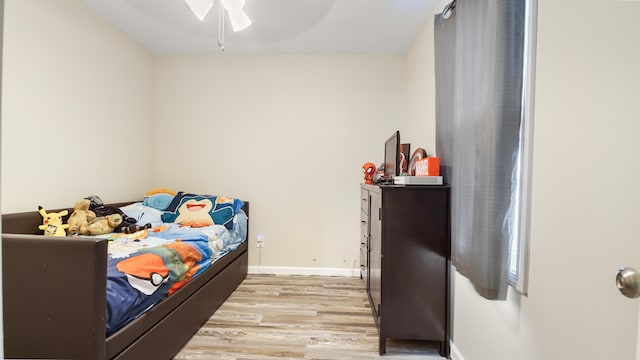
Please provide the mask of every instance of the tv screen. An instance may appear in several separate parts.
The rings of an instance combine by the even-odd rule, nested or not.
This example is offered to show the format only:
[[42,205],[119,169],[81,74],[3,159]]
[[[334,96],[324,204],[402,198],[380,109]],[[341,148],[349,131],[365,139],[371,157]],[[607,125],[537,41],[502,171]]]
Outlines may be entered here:
[[395,176],[399,175],[399,157],[400,139],[400,135],[399,131],[395,131],[391,137],[389,137],[385,143],[384,166],[384,181],[388,182],[393,180]]

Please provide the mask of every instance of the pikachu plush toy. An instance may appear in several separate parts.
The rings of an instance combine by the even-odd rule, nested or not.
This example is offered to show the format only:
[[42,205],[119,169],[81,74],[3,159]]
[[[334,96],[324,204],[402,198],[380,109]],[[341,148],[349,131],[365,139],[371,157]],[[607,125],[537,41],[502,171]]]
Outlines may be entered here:
[[64,210],[60,212],[52,212],[48,213],[39,205],[38,210],[40,214],[43,218],[43,225],[39,225],[39,229],[44,231],[44,236],[66,236],[66,229],[70,226],[67,224],[63,224],[62,217],[68,215],[68,210]]

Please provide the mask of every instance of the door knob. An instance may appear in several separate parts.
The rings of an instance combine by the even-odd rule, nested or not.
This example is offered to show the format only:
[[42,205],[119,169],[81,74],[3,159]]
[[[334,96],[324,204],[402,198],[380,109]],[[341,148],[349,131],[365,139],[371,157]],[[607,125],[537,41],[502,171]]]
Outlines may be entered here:
[[616,284],[620,292],[625,296],[631,298],[635,298],[640,297],[640,273],[632,267],[626,267],[619,270],[616,276]]

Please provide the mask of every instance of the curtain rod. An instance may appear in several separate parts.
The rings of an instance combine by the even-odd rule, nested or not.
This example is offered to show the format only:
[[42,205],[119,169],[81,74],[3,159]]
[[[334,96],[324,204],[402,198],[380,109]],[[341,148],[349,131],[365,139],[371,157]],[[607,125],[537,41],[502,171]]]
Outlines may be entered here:
[[452,0],[451,2],[446,5],[441,14],[444,19],[448,19],[456,7],[457,0]]

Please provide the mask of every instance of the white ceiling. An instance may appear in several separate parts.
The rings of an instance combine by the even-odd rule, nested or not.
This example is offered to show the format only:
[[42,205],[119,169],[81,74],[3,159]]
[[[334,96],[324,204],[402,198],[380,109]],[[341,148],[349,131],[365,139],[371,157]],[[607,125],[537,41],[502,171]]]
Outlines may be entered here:
[[[225,30],[225,53],[401,53],[405,51],[425,22],[432,21],[432,15],[428,11],[436,0],[246,0],[245,11],[253,22],[249,28],[237,33],[233,32],[227,18]],[[156,54],[191,54],[222,53],[218,44],[218,2],[203,22],[198,21],[183,0],[82,0],[91,8]]]

